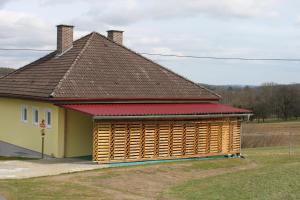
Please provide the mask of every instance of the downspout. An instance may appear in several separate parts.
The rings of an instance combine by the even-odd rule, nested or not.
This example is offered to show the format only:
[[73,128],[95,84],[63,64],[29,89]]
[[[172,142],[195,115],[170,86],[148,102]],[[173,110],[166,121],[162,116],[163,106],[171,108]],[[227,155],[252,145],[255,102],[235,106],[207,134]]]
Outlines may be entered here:
[[67,129],[68,123],[68,115],[67,117],[68,113],[68,109],[63,109],[65,110],[64,119],[65,124],[64,129],[64,158],[66,158],[67,154],[67,139],[68,127]]

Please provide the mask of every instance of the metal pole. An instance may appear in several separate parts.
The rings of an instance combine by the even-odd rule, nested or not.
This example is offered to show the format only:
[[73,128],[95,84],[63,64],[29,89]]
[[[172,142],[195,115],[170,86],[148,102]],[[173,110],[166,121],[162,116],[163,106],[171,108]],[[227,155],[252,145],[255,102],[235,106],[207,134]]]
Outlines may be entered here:
[[291,157],[291,132],[289,130],[289,160]]
[[42,137],[42,160],[44,157],[44,137]]

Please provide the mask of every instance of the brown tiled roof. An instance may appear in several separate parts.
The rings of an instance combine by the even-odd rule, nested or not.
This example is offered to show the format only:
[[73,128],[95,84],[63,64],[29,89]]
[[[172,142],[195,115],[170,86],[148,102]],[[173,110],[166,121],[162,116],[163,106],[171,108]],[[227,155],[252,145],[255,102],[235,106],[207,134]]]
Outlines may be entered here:
[[109,40],[106,37],[94,32],[74,42],[73,46],[70,50],[59,56],[54,52],[0,79],[0,96],[11,95],[50,98],[78,98],[133,99],[157,99],[165,98],[170,99],[218,99],[219,96],[204,88],[184,78],[128,49]]

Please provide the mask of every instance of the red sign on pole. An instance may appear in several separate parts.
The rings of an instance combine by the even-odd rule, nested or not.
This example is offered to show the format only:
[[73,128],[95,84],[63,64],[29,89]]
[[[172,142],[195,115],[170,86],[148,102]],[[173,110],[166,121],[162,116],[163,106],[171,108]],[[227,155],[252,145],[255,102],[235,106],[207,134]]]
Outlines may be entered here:
[[45,120],[42,120],[40,124],[40,128],[44,129],[46,127],[45,122]]

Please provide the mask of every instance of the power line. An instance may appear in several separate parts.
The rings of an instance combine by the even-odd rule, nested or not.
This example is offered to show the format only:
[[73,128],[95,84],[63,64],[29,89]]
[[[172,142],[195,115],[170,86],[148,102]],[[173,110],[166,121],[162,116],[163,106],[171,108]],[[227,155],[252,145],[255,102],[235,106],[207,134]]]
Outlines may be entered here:
[[53,51],[55,50],[45,49],[40,49],[26,48],[0,48],[0,50],[6,51],[4,50],[11,51],[49,51],[47,52],[52,51]]
[[188,58],[203,59],[207,59],[224,60],[236,60],[253,61],[300,61],[300,58],[255,58],[237,57],[224,57],[206,56],[200,56],[182,55],[168,54],[164,54],[146,53],[139,53],[145,55],[158,56],[173,57]]
[[[203,59],[223,60],[233,60],[252,61],[279,61],[296,62],[300,62],[300,58],[257,58],[237,57],[227,57],[207,56],[201,56],[185,55],[167,54],[151,53],[141,52],[140,54],[152,56],[172,57],[184,58]],[[0,51],[31,51],[48,52],[53,51],[55,50],[47,49],[43,49],[25,48],[0,48]]]

